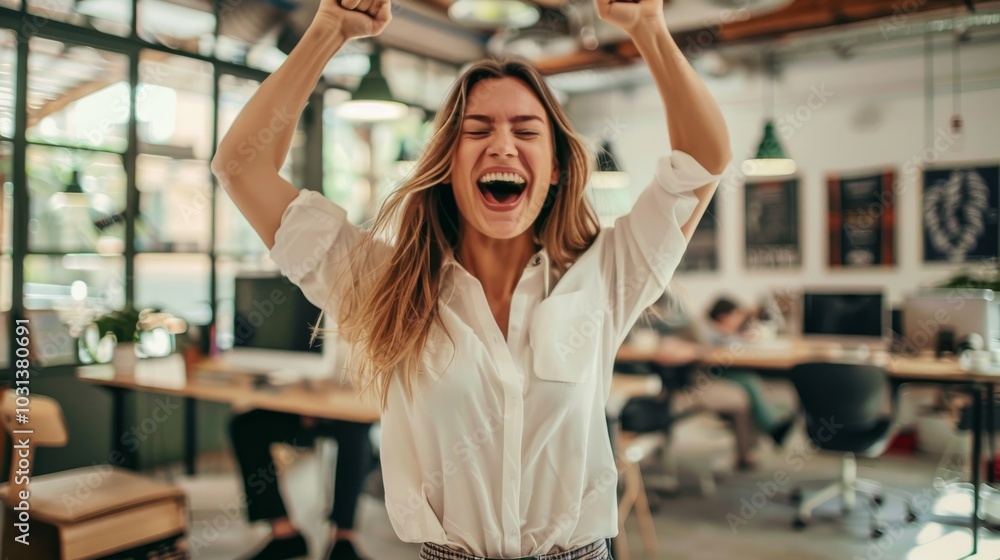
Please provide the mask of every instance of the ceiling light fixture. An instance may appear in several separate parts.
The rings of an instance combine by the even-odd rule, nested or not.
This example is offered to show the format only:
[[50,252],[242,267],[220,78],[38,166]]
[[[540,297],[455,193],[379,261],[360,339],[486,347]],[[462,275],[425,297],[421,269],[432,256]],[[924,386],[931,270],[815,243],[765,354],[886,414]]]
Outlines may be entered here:
[[449,6],[448,13],[451,19],[461,24],[473,27],[498,29],[505,28],[523,28],[532,26],[540,20],[539,10],[533,5],[520,0],[457,0]]
[[621,169],[612,151],[610,142],[604,140],[596,156],[596,168],[591,177],[591,185],[596,189],[608,190],[619,189],[626,189],[629,187],[630,179],[629,175]]
[[395,100],[392,94],[386,79],[381,73],[380,52],[377,48],[370,56],[370,70],[361,80],[351,99],[338,105],[336,109],[336,114],[339,118],[353,122],[367,123],[397,120],[406,116],[409,112],[408,106]]
[[83,189],[80,182],[80,172],[75,169],[72,172],[70,181],[65,187],[63,191],[52,194],[49,200],[49,204],[54,209],[69,208],[91,208],[90,199]]
[[774,127],[773,117],[774,113],[774,92],[775,58],[773,53],[768,53],[765,58],[765,71],[767,75],[764,80],[764,84],[768,87],[769,93],[764,95],[765,103],[769,100],[769,107],[765,105],[765,123],[763,135],[754,158],[743,161],[741,168],[744,174],[748,176],[782,176],[791,175],[796,172],[796,164],[792,159],[788,158],[781,144]]

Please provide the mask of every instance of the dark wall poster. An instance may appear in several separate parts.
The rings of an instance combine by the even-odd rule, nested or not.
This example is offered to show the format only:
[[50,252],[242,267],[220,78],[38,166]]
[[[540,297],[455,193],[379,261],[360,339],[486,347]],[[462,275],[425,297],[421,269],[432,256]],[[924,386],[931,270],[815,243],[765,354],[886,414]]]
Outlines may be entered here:
[[924,262],[965,262],[996,258],[1000,241],[1000,222],[998,218],[998,180],[1000,176],[1000,163],[988,165],[925,169],[923,173],[923,196],[922,200],[924,255]]
[[894,209],[895,173],[890,169],[881,173],[863,176],[843,177],[832,175],[828,176],[828,197],[829,261],[831,267],[866,267],[877,266],[892,267],[894,263]]
[[745,251],[746,267],[750,269],[795,267],[801,265],[801,252],[799,238],[798,177],[787,179],[745,183]]
[[710,201],[702,218],[694,232],[677,270],[682,271],[714,271],[718,269],[718,252],[717,248],[718,230],[718,217],[716,211],[716,200],[714,196]]

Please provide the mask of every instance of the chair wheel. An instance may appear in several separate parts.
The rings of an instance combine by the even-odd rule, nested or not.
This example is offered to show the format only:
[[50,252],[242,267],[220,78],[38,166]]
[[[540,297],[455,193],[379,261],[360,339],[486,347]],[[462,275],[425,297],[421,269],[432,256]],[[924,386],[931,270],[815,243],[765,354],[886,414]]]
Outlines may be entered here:
[[809,522],[800,517],[796,517],[793,521],[792,525],[794,529],[800,530],[806,528]]
[[915,523],[918,519],[917,514],[909,507],[907,507],[907,513],[905,518],[906,522],[911,523]]
[[879,539],[885,534],[886,530],[885,524],[873,527],[869,536],[873,539]]
[[801,488],[796,488],[791,491],[789,495],[789,499],[792,505],[797,506],[802,503],[803,497],[803,493]]
[[872,497],[872,501],[873,503],[876,507],[880,507],[883,505],[884,501],[884,497],[876,495]]

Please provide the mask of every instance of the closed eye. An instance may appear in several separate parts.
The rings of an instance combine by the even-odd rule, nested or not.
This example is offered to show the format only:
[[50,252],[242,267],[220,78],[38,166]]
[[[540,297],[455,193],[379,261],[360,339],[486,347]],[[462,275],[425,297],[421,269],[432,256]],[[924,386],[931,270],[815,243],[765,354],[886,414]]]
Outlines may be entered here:
[[536,131],[528,130],[520,130],[522,131],[517,131],[516,134],[523,136],[538,136],[540,133]]

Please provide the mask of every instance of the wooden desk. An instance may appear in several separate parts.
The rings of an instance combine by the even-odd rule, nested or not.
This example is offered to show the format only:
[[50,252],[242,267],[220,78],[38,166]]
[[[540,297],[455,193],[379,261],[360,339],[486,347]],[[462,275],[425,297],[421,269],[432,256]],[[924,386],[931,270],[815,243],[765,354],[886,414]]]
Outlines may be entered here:
[[[852,361],[857,359],[849,352],[841,352],[796,341],[783,347],[765,345],[739,344],[723,347],[712,347],[706,350],[699,362],[706,366],[772,370],[789,370],[799,363],[815,361]],[[993,383],[1000,380],[1000,375],[995,374],[967,372],[962,370],[955,359],[936,359],[931,355],[912,357],[903,356],[881,352],[872,352],[868,359],[856,361],[883,366],[889,377],[899,380],[956,383]],[[653,356],[655,352],[648,352],[649,357]]]
[[[723,347],[712,347],[704,350],[698,361],[707,368],[735,368],[786,371],[800,363],[830,361],[854,361],[882,366],[895,385],[910,383],[959,384],[966,386],[973,399],[973,427],[972,474],[974,488],[979,488],[982,448],[982,409],[985,394],[986,406],[986,423],[989,428],[990,457],[993,457],[993,398],[994,384],[1000,380],[1000,370],[992,374],[962,371],[955,359],[937,359],[929,355],[910,357],[895,355],[884,352],[873,352],[862,361],[850,351],[840,351],[827,346],[819,348],[800,339],[775,343],[736,343]],[[619,354],[619,361],[656,364],[660,362],[656,357],[664,355],[655,348],[640,350],[634,347],[625,347]],[[978,552],[979,503],[977,491],[971,521],[974,556]],[[990,481],[994,470],[990,469]]]
[[229,369],[221,362],[208,361],[198,365],[198,371],[207,371],[216,373],[212,378],[200,378],[196,373],[181,387],[139,383],[131,372],[115,372],[107,365],[80,366],[77,370],[77,378],[82,381],[107,388],[112,394],[112,438],[114,450],[119,453],[125,468],[135,468],[137,464],[134,452],[126,448],[123,438],[125,433],[124,398],[127,392],[140,391],[182,398],[184,402],[184,460],[187,474],[194,474],[196,454],[196,401],[227,403],[241,410],[262,409],[314,417],[373,424],[380,419],[380,410],[377,401],[360,399],[352,389],[322,385],[307,387],[300,383],[272,388],[255,388],[255,378],[246,372]]
[[263,409],[315,417],[366,423],[373,423],[379,421],[380,413],[377,403],[361,400],[352,389],[333,387],[308,388],[299,383],[275,388],[254,388],[253,377],[235,374],[228,382],[200,380],[196,377],[180,389],[139,384],[130,375],[116,375],[110,377],[95,370],[95,366],[81,366],[76,374],[80,380],[102,386],[137,391],[142,391],[212,402],[228,403],[238,410]]

